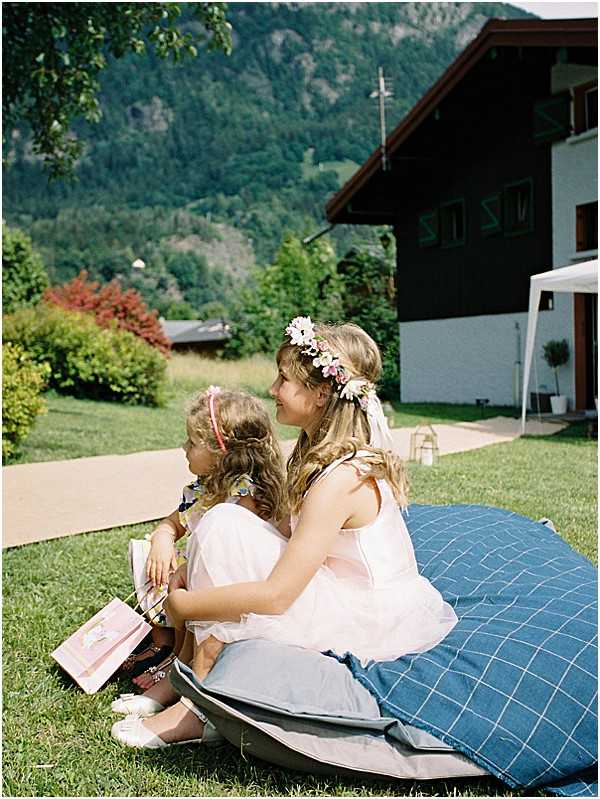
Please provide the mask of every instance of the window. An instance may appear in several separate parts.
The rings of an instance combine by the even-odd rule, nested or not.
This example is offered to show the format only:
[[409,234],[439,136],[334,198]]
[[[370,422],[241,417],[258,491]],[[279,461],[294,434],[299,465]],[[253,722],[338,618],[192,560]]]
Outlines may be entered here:
[[463,245],[465,242],[465,213],[464,200],[460,199],[444,203],[440,206],[441,236],[441,242],[442,246],[447,247]]
[[534,229],[533,184],[532,178],[505,185],[504,190],[504,220],[505,236],[519,235],[530,232]]
[[598,201],[588,203],[576,206],[576,251],[578,252],[597,249],[598,245]]
[[574,106],[574,130],[575,134],[581,133],[587,130],[597,128],[598,122],[598,95],[597,82],[590,82],[577,87],[573,90]]

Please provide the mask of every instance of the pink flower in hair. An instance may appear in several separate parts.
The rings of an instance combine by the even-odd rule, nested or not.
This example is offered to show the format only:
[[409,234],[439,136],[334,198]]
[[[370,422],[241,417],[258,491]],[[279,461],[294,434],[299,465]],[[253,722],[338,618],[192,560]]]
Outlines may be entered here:
[[329,352],[321,352],[319,356],[313,359],[313,364],[316,368],[325,367],[329,366],[334,360],[334,356]]
[[327,365],[323,367],[322,373],[324,377],[334,376],[333,377],[337,376],[338,368],[340,365],[339,359],[335,358]]

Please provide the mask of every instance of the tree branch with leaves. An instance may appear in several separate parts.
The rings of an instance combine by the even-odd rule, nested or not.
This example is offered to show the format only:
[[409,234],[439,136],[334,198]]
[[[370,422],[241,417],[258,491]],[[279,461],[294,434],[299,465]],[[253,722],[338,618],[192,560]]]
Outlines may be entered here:
[[231,27],[226,18],[226,4],[219,2],[186,3],[196,20],[202,22],[203,30],[183,31],[181,23],[182,3],[13,3],[3,3],[3,111],[5,132],[10,132],[25,121],[30,126],[34,153],[43,157],[51,178],[73,177],[75,165],[84,148],[84,143],[74,136],[70,126],[77,117],[96,123],[102,115],[98,98],[100,73],[107,67],[110,57],[120,58],[129,53],[143,55],[150,46],[159,57],[178,61],[185,56],[195,57],[200,48],[230,53],[232,46]]

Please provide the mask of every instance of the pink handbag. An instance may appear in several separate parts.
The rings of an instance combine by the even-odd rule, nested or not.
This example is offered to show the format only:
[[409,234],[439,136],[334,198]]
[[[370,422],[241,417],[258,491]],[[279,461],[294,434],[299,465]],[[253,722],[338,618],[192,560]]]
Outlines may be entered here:
[[53,651],[51,655],[57,662],[79,685],[88,694],[95,693],[121,665],[152,628],[149,623],[123,600],[115,598]]

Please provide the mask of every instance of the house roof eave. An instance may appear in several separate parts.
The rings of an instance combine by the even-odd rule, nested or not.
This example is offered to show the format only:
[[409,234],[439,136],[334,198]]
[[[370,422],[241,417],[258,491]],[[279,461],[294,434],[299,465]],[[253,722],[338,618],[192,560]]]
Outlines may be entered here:
[[[598,20],[594,18],[547,20],[509,20],[489,19],[476,38],[459,54],[442,75],[421,98],[386,139],[386,152],[389,157],[427,117],[465,75],[492,47],[499,46],[559,47],[563,46],[580,47],[597,47],[597,34]],[[358,170],[326,204],[326,219],[333,224],[341,222],[348,204],[352,199],[382,167],[381,160],[381,150],[379,146]]]

